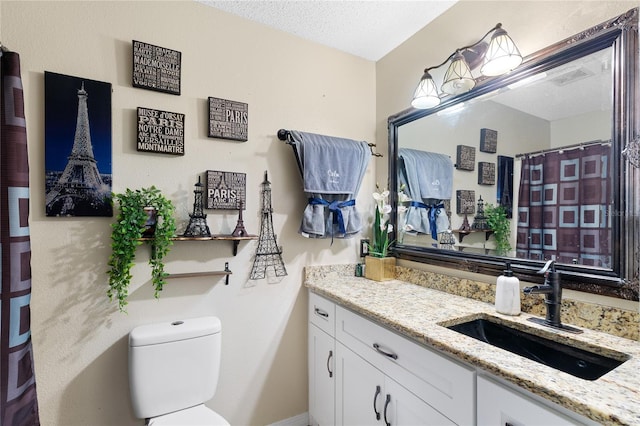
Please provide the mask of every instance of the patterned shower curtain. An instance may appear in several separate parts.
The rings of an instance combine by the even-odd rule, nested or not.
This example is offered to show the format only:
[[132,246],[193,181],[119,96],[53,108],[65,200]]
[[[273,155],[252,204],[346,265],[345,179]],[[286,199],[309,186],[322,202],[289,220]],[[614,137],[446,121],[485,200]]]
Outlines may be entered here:
[[0,303],[0,426],[23,426],[40,425],[39,420],[30,329],[30,300],[31,296],[30,237],[28,220],[29,208],[29,177],[26,128],[19,55],[13,52],[2,52],[1,60],[0,111],[0,228],[1,284]]
[[610,209],[612,205],[611,164],[611,148],[609,144],[595,144],[575,149],[551,152],[531,157],[523,157],[522,164],[518,206],[517,257],[535,260],[555,259],[561,263],[576,264],[610,268],[612,263],[611,250],[612,252]]

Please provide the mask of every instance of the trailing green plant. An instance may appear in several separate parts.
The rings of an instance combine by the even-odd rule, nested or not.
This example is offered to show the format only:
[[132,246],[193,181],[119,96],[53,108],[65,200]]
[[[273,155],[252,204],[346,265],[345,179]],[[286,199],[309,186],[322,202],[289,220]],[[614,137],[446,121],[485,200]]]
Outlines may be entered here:
[[108,262],[109,288],[107,294],[110,300],[117,299],[120,312],[126,312],[128,291],[132,276],[131,269],[134,264],[136,249],[143,242],[142,238],[149,215],[144,211],[145,207],[155,208],[156,216],[155,232],[147,239],[151,246],[151,254],[149,262],[156,299],[166,283],[165,279],[168,274],[164,272],[164,257],[169,253],[176,227],[174,215],[175,209],[173,203],[162,194],[154,185],[148,188],[132,190],[128,189],[123,193],[113,195],[113,200],[119,204],[119,210],[116,222],[111,225],[112,229],[111,241],[112,251]]
[[510,252],[512,248],[510,244],[511,223],[507,216],[506,212],[503,206],[494,206],[488,203],[485,207],[485,216],[489,227],[493,232],[496,243],[496,251],[499,256],[505,256]]

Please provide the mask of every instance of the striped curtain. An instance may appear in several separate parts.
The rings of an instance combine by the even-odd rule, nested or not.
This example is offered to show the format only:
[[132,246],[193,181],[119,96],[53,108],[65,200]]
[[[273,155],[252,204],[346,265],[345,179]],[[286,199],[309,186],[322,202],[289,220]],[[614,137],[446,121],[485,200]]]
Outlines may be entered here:
[[612,249],[610,208],[612,203],[611,164],[611,147],[607,144],[598,144],[575,149],[561,150],[531,157],[523,157],[518,209],[517,257],[535,260],[545,260],[554,259],[561,263],[586,265],[607,268],[612,268]]
[[31,274],[30,261],[30,236],[28,219],[29,209],[29,174],[25,115],[19,55],[13,52],[2,52],[0,59],[1,63],[0,108],[1,113],[0,130],[0,248],[1,264],[0,323],[1,327],[0,346],[0,426],[39,425],[39,421],[30,327]]

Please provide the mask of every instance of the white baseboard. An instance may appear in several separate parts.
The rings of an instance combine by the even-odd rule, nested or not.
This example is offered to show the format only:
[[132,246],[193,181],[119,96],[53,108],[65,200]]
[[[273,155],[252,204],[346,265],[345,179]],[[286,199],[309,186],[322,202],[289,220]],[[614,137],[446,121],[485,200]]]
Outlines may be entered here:
[[296,416],[276,422],[267,426],[308,426],[309,422],[309,418],[308,413],[303,413]]

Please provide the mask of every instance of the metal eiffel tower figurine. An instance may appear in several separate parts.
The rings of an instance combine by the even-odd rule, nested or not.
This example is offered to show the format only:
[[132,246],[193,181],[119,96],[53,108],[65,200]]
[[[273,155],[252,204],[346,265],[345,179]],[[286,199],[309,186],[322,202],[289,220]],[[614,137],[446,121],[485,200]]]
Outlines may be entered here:
[[94,156],[91,138],[87,101],[88,95],[83,82],[81,88],[77,91],[78,107],[74,143],[65,168],[57,181],[46,194],[45,200],[47,216],[70,215],[99,216],[109,216],[113,213],[109,200],[110,190],[103,182],[97,167],[97,162]]
[[249,235],[244,226],[242,213],[243,207],[243,202],[239,200],[239,215],[236,227],[235,228],[231,235],[234,237],[245,237]]
[[282,248],[277,246],[276,237],[273,229],[272,214],[271,189],[266,170],[264,180],[262,184],[262,221],[258,244],[250,279],[255,280],[265,278],[267,268],[271,267],[275,270],[275,275],[279,277],[288,275],[287,274],[282,257]]
[[190,221],[183,235],[185,237],[210,237],[211,235],[209,228],[206,222],[206,215],[203,210],[203,193],[201,179],[199,175],[198,181],[195,185],[194,196],[195,194],[193,209],[193,214],[190,214]]

